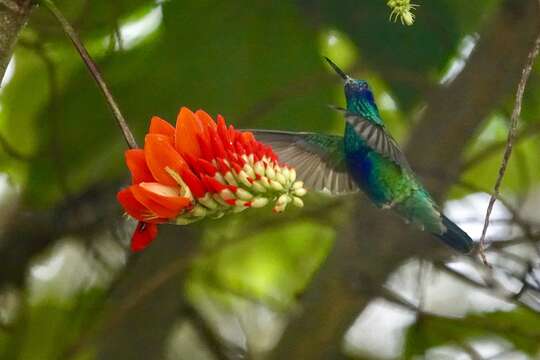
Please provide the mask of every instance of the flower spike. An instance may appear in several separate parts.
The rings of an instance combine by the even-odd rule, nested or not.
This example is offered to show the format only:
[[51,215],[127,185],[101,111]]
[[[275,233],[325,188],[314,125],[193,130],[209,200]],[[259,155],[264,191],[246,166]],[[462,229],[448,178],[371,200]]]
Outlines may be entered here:
[[296,171],[280,163],[270,147],[257,141],[253,133],[239,131],[227,124],[221,115],[217,115],[217,122],[202,109],[194,112],[183,106],[178,114],[176,128],[155,115],[151,120],[149,131],[145,138],[144,149],[128,150],[125,155],[127,165],[132,175],[132,185],[120,191],[117,195],[118,200],[128,215],[139,221],[132,238],[131,249],[139,252],[154,240],[157,235],[157,224],[166,223],[185,225],[207,217],[218,218],[228,213],[236,213],[251,208],[259,208],[273,202],[273,212],[283,212],[290,203],[298,207],[304,206],[301,197],[306,193],[302,182],[296,180]]

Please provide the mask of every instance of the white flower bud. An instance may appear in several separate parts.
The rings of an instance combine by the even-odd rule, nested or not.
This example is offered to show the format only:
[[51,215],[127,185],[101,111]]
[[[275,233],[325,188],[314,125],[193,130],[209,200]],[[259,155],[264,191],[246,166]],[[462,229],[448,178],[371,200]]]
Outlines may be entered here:
[[216,172],[214,176],[214,179],[223,184],[226,183],[225,179],[221,173],[217,172]]
[[294,196],[293,195],[293,199],[292,203],[297,207],[302,208],[304,205],[303,200],[301,198]]
[[251,182],[248,179],[248,175],[242,170],[241,170],[238,175],[238,179],[241,183],[242,184],[249,188],[250,187],[252,186]]
[[264,186],[260,180],[258,180],[253,182],[252,187],[253,191],[257,193],[263,193],[267,192],[267,187]]
[[290,179],[290,171],[288,167],[286,166],[282,168],[282,173],[285,178],[289,181]]
[[266,206],[268,202],[268,199],[263,197],[256,197],[251,203],[251,207],[256,208],[260,208]]
[[193,209],[188,213],[192,216],[197,217],[203,217],[207,215],[208,211],[206,208],[200,205],[197,205],[193,207]]
[[274,180],[270,180],[270,186],[273,190],[278,191],[283,191],[284,189],[283,185],[282,185],[278,182]]
[[254,170],[256,174],[260,176],[264,176],[265,174],[265,167],[262,161],[259,161],[254,164]]
[[251,165],[246,163],[243,168],[243,169],[249,177],[254,178],[255,178],[255,171],[254,171],[252,166]]
[[289,178],[289,179],[291,183],[295,182],[297,174],[296,175],[296,171],[294,168],[290,169]]
[[283,174],[279,172],[277,174],[276,172],[275,180],[282,184],[282,185],[286,185],[287,184],[287,180]]
[[270,183],[268,178],[266,176],[262,176],[264,177],[261,177],[259,181],[260,181],[260,182],[264,187],[268,188],[270,187]]
[[223,189],[219,194],[223,200],[237,199],[236,198],[236,197],[230,189]]
[[204,196],[204,197],[198,199],[198,202],[203,205],[207,208],[213,210],[217,209],[217,208],[219,205],[213,199],[211,194],[207,193]]
[[292,188],[295,189],[303,188],[304,185],[303,181],[297,181],[293,184]]
[[249,192],[241,188],[238,188],[235,195],[236,195],[236,197],[242,200],[248,201],[252,199],[253,197],[253,195]]
[[282,212],[286,209],[287,203],[284,203],[280,204],[276,204],[273,209],[274,212],[278,213]]
[[274,179],[275,175],[276,175],[275,171],[271,165],[268,165],[266,169],[266,175],[270,180]]
[[224,207],[230,207],[230,205],[218,194],[212,194],[213,199],[219,204]]
[[231,171],[230,171],[226,173],[224,177],[228,184],[235,186],[238,186],[238,184],[234,176]]
[[276,203],[276,205],[283,204],[285,204],[291,201],[291,197],[290,196],[286,194],[282,194],[278,199]]

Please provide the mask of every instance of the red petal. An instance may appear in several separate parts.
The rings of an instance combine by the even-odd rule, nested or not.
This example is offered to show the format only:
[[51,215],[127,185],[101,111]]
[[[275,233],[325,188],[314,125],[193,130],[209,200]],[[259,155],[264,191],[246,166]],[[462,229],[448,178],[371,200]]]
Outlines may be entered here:
[[197,166],[204,171],[204,173],[213,177],[217,171],[217,170],[212,163],[206,160],[202,159],[198,159],[197,162]]
[[201,181],[191,170],[187,169],[181,172],[181,176],[184,181],[191,191],[194,196],[198,198],[203,197],[206,193],[207,192]]
[[218,123],[217,130],[225,148],[225,149],[230,150],[228,149],[233,149],[233,147],[226,124],[224,118],[220,115],[217,116]]
[[205,133],[201,121],[187,107],[182,107],[178,115],[177,120],[175,134],[175,148],[182,154],[188,153],[195,158],[199,158],[201,155],[201,151],[196,136],[201,135]]
[[205,129],[206,137],[208,134],[207,129],[214,129],[216,128],[216,124],[210,115],[208,114],[204,111],[199,109],[194,114],[198,117],[202,124],[204,131]]
[[242,166],[241,166],[236,162],[232,161],[231,163],[230,161],[231,165],[237,174],[241,171],[243,170]]
[[253,143],[255,140],[253,134],[250,132],[242,132],[240,137],[240,141],[248,154],[252,154],[254,152],[253,149]]
[[215,192],[218,193],[228,188],[227,186],[221,183],[215,179],[211,177],[207,176],[204,176],[203,178],[206,186],[210,189],[211,189]]
[[240,155],[246,154],[246,151],[244,147],[240,141],[236,141],[235,144],[235,148],[237,153]]
[[197,135],[197,139],[201,152],[201,157],[206,160],[210,161],[215,158],[212,149],[210,145],[203,136],[199,135]]
[[215,158],[226,158],[226,154],[224,146],[216,130],[217,129],[209,129],[210,136],[210,140]]
[[163,119],[159,117],[155,116],[153,116],[151,120],[149,131],[150,134],[158,134],[165,135],[171,138],[171,140],[174,139],[175,133],[175,129],[170,123]]
[[221,174],[225,175],[226,173],[230,171],[230,169],[227,165],[223,159],[218,159],[219,170]]
[[191,201],[187,198],[179,196],[177,191],[173,188],[157,183],[140,183],[142,184],[132,186],[131,190],[135,198],[159,217],[168,219],[175,218],[181,210],[187,207],[191,204]]
[[250,142],[249,143],[256,141],[254,136],[252,132],[248,131],[244,131],[246,132],[242,132],[241,135],[242,139],[246,142]]
[[197,165],[197,159],[195,158],[191,155],[187,153],[186,153],[182,155],[185,161],[187,162],[189,166],[193,171],[197,172],[196,163]]
[[243,165],[244,163],[243,159],[234,152],[234,150],[230,151],[227,151],[227,159],[230,163],[238,161],[239,162]]
[[152,242],[156,237],[158,232],[157,225],[143,222],[139,222],[134,233],[133,233],[131,241],[131,249],[134,253],[142,250]]
[[182,171],[188,168],[187,164],[180,154],[174,149],[167,136],[156,134],[148,134],[145,138],[145,145],[144,150],[147,164],[153,176],[159,183],[171,186],[178,186],[178,183],[169,174],[165,169],[167,167],[180,175]]
[[147,165],[144,150],[140,149],[130,149],[125,152],[125,157],[127,166],[131,172],[132,178],[132,183],[135,184],[142,182],[150,182],[155,181]]
[[140,202],[136,199],[130,189],[131,188],[126,188],[117,193],[117,199],[124,209],[127,214],[138,220],[146,220],[151,214],[149,210]]
[[234,142],[238,132],[235,130],[233,125],[231,124],[228,129],[229,135],[229,139],[230,139],[233,144]]

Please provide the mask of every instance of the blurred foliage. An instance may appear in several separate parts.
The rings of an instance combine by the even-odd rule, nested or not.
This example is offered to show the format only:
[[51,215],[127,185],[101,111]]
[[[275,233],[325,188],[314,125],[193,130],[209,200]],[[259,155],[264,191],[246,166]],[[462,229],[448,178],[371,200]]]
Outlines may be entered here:
[[[207,109],[211,114],[221,113],[238,126],[316,130],[336,130],[337,116],[324,105],[342,101],[335,81],[320,81],[325,73],[320,53],[333,56],[347,68],[359,57],[363,76],[370,80],[379,95],[384,91],[393,97],[397,107],[383,114],[390,119],[399,118],[389,127],[406,129],[409,125],[407,113],[416,106],[425,94],[419,83],[435,84],[446,69],[463,37],[476,29],[498,2],[484,0],[473,9],[465,2],[433,1],[418,7],[418,21],[410,29],[387,21],[388,9],[383,1],[368,1],[359,6],[358,1],[300,3],[300,7],[285,3],[279,4],[242,2],[222,3],[191,1],[170,1],[158,6],[148,1],[107,3],[80,1],[63,2],[59,5],[80,29],[130,123],[140,138],[150,117],[156,113],[174,122],[177,109],[182,105]],[[35,206],[49,206],[67,194],[76,193],[93,183],[117,178],[123,173],[122,156],[123,144],[107,107],[78,57],[44,8],[35,11],[15,55],[15,75],[1,93],[0,131],[20,153],[31,155],[32,159],[25,163],[0,153],[0,170],[7,171],[22,186],[26,201]],[[133,48],[119,49],[111,46],[116,30],[137,17],[148,17],[152,12],[158,27]],[[324,18],[325,30],[314,32],[307,15],[314,15]],[[95,14],[110,13],[110,19]],[[272,18],[271,22],[259,21],[263,17]]]
[[[324,258],[332,244],[334,234],[331,228],[308,222],[295,222],[277,229],[259,230],[256,234],[239,237],[232,236],[234,240],[222,243],[199,258],[192,271],[192,282],[195,287],[203,285],[211,289],[222,290],[256,301],[262,301],[278,309],[285,309],[291,306],[291,302],[306,286],[312,275]],[[307,251],[310,255],[308,260],[304,259]]]
[[538,354],[540,350],[540,314],[524,308],[516,308],[515,310],[494,312],[482,314],[472,314],[462,318],[448,318],[425,314],[420,314],[416,322],[407,329],[406,340],[406,347],[404,353],[405,359],[411,359],[419,355],[423,355],[428,349],[444,345],[455,345],[465,348],[470,341],[491,336],[504,339],[510,342],[516,349],[532,356]]
[[[346,70],[367,79],[374,89],[382,114],[397,139],[404,140],[430,93],[461,56],[459,49],[464,37],[480,31],[501,0],[441,0],[419,1],[414,27],[388,22],[389,11],[384,0],[326,0],[287,2],[249,1],[143,1],[65,0],[56,2],[80,32],[140,142],[152,114],[174,121],[179,106],[202,108],[213,114],[221,113],[236,126],[331,132],[340,132],[344,126],[339,115],[328,109],[327,104],[343,104],[341,84],[321,59],[328,55]],[[0,93],[0,133],[16,150],[31,159],[20,160],[0,150],[0,171],[8,173],[21,191],[27,208],[49,208],[95,184],[121,179],[127,174],[123,161],[124,144],[104,100],[74,50],[50,14],[41,6],[34,12],[15,52],[15,73]],[[291,307],[327,255],[335,237],[337,225],[345,220],[346,206],[340,204],[321,216],[326,221],[314,221],[292,213],[283,217],[286,224],[271,223],[261,230],[269,216],[265,210],[216,221],[206,227],[202,255],[195,260],[187,285],[194,303],[211,296],[226,304],[235,295],[282,310]],[[74,342],[87,325],[98,322],[103,299],[102,290],[90,289],[67,303],[24,304],[18,319],[5,330],[0,330],[0,354],[7,359],[15,357],[13,352],[20,348],[24,359],[53,359],[67,349],[65,345]],[[424,354],[428,348],[488,335],[503,337],[527,354],[538,350],[540,318],[518,308],[512,312],[470,315],[458,320],[424,315],[407,332],[406,356]],[[518,144],[504,182],[504,189],[520,196],[531,186],[540,181],[540,138],[532,137]],[[466,153],[472,158],[493,144],[506,139],[511,97],[503,108],[495,110]],[[502,147],[468,169],[463,179],[482,189],[491,189],[502,155]],[[536,67],[525,98],[522,128],[540,122],[540,84]],[[128,41],[127,27],[142,23],[148,31],[136,41]],[[456,187],[451,195],[459,198],[472,190]],[[308,200],[325,209],[330,204],[315,197]]]
[[[20,309],[21,315],[17,322],[10,327],[8,331],[0,332],[0,359],[59,359],[65,357],[71,349],[69,347],[77,343],[83,333],[99,319],[97,310],[103,305],[105,292],[101,289],[96,288],[85,291],[80,291],[69,301],[61,301],[50,299],[45,300],[33,305],[25,304],[25,308]],[[80,360],[92,358],[90,353],[80,352],[75,359]]]

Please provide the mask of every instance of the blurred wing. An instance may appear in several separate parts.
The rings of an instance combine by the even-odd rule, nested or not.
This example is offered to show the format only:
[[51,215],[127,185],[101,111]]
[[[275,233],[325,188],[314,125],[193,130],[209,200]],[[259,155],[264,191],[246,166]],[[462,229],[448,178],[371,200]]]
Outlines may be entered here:
[[360,116],[348,113],[346,113],[345,118],[348,123],[353,126],[357,134],[364,139],[368,146],[382,155],[388,158],[403,168],[410,170],[410,167],[403,153],[400,149],[399,146],[392,136],[385,131],[384,127],[369,121]]
[[278,155],[280,162],[290,165],[296,169],[297,179],[303,181],[306,188],[313,191],[327,192],[334,195],[350,193],[358,191],[358,187],[348,173],[344,155],[343,138],[339,136],[327,135],[312,133],[301,133],[267,130],[248,130],[253,132],[257,140],[272,147],[273,151]]

